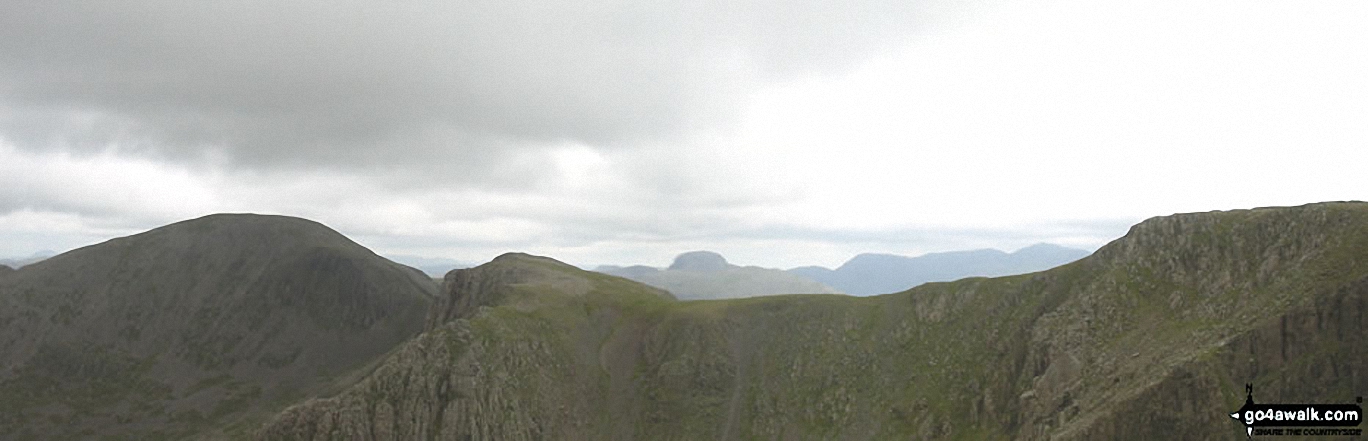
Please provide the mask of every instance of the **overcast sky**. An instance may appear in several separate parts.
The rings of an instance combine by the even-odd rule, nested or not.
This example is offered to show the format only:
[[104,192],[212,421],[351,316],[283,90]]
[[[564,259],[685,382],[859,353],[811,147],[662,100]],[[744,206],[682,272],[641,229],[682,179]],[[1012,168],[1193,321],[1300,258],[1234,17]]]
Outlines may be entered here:
[[323,222],[382,254],[440,257],[478,263],[507,251],[527,251],[582,265],[642,263],[665,266],[677,252],[710,248],[736,263],[776,267],[835,265],[862,251],[907,254],[986,247],[1011,250],[1042,241],[1094,250],[1144,218],[1175,213],[1368,198],[1368,2],[1361,1],[772,1],[665,1],[324,2],[139,0],[0,2],[0,257],[22,256],[44,249],[62,251],[217,211],[291,214]]

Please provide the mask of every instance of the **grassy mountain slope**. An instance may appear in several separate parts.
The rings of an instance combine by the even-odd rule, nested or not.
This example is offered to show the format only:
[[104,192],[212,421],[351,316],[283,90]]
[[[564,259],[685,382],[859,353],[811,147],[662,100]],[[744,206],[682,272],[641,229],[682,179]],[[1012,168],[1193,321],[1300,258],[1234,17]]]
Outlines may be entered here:
[[843,292],[855,295],[871,295],[897,292],[928,282],[951,281],[967,277],[988,277],[1020,274],[1041,271],[1074,261],[1088,255],[1087,251],[1046,244],[1036,244],[1011,253],[990,249],[936,253],[914,257],[868,253],[858,255],[834,270],[815,266],[794,268],[787,271],[831,286]]
[[[861,298],[830,295],[782,296],[716,301],[671,302],[640,285],[539,260],[536,265],[554,265],[557,283],[506,283],[471,272],[458,290],[448,276],[445,313],[432,314],[431,330],[401,347],[372,375],[340,395],[295,405],[260,430],[260,439],[983,439],[1243,439],[1243,428],[1225,415],[1242,403],[1244,382],[1254,382],[1259,402],[1349,401],[1368,387],[1368,356],[1363,353],[1368,295],[1368,203],[1330,203],[1296,207],[1189,214],[1150,219],[1085,259],[1043,273],[927,284],[898,294]],[[487,275],[519,271],[528,258],[494,262],[504,269],[475,268]]]
[[389,262],[317,222],[279,216],[213,215],[82,248],[27,266],[0,279],[0,438],[11,440],[38,439],[184,439],[190,437],[242,436],[240,432],[287,403],[324,391],[335,380],[363,367],[419,331],[436,289],[432,281],[415,270]]

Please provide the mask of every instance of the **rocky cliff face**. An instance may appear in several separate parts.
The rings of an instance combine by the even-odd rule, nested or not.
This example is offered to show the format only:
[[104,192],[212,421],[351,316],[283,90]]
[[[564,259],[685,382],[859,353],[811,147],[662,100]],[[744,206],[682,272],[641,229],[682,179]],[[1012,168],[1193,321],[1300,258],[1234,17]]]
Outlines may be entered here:
[[475,268],[454,270],[445,276],[441,295],[429,315],[427,328],[432,329],[454,320],[472,317],[481,307],[510,306],[525,309],[538,307],[543,299],[579,298],[596,289],[598,283],[624,287],[627,291],[672,300],[673,296],[665,291],[635,284],[613,278],[595,277],[570,265],[548,258],[519,253],[507,253],[496,258],[489,263]]
[[0,438],[9,440],[40,439],[170,439],[240,437],[287,403],[321,392],[345,377],[419,332],[437,287],[415,270],[388,262],[319,223],[280,216],[214,215],[79,249],[22,268],[0,280]]
[[611,276],[587,272],[547,258],[509,253],[479,267],[448,273],[438,304],[429,316],[429,331],[398,348],[371,376],[336,397],[312,400],[288,409],[258,435],[266,439],[495,439],[508,440],[557,438],[604,439],[611,437],[613,412],[631,408],[631,401],[610,401],[608,397],[634,397],[634,360],[625,357],[634,352],[632,332],[675,301],[666,291]]
[[1243,399],[1243,383],[1255,383],[1256,399],[1262,402],[1351,402],[1368,384],[1364,354],[1347,348],[1363,347],[1368,255],[1368,212],[1363,204],[1343,203],[1155,218],[1138,225],[1124,238],[1101,249],[1079,267],[1094,275],[1077,292],[1040,320],[1031,338],[1036,349],[1027,359],[1039,372],[1031,376],[1035,395],[1026,405],[1024,435],[1073,439],[1235,438],[1232,432],[1241,427],[1216,410],[1238,408]]

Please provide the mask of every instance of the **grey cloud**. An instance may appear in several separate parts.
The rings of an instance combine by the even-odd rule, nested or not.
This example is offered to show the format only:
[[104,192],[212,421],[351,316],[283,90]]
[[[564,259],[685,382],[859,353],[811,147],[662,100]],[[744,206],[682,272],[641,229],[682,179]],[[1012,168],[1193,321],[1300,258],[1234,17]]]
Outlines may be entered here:
[[129,153],[185,161],[219,157],[250,167],[332,166],[350,168],[443,161],[467,164],[467,178],[478,179],[487,166],[511,159],[496,151],[572,141],[604,148],[623,148],[730,121],[737,100],[761,82],[799,74],[840,70],[915,28],[918,11],[907,2],[763,1],[704,3],[687,1],[493,2],[194,2],[146,0],[123,2],[8,2],[0,7],[0,137],[24,149],[90,151],[115,143]]

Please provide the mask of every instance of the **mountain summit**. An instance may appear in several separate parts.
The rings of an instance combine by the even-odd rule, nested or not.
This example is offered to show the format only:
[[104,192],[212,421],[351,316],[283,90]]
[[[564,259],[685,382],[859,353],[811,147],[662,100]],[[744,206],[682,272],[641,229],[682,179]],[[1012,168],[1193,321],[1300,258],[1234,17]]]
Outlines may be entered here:
[[677,271],[722,271],[732,267],[723,256],[715,252],[709,251],[694,251],[681,254],[676,257],[671,265],[666,269]]
[[317,393],[419,331],[437,287],[417,270],[391,263],[322,224],[298,218],[244,214],[221,214],[190,220],[68,252],[24,267],[0,279],[0,398],[0,439],[73,439],[108,436],[132,439],[183,438],[192,433],[230,433],[248,427],[279,402]]

